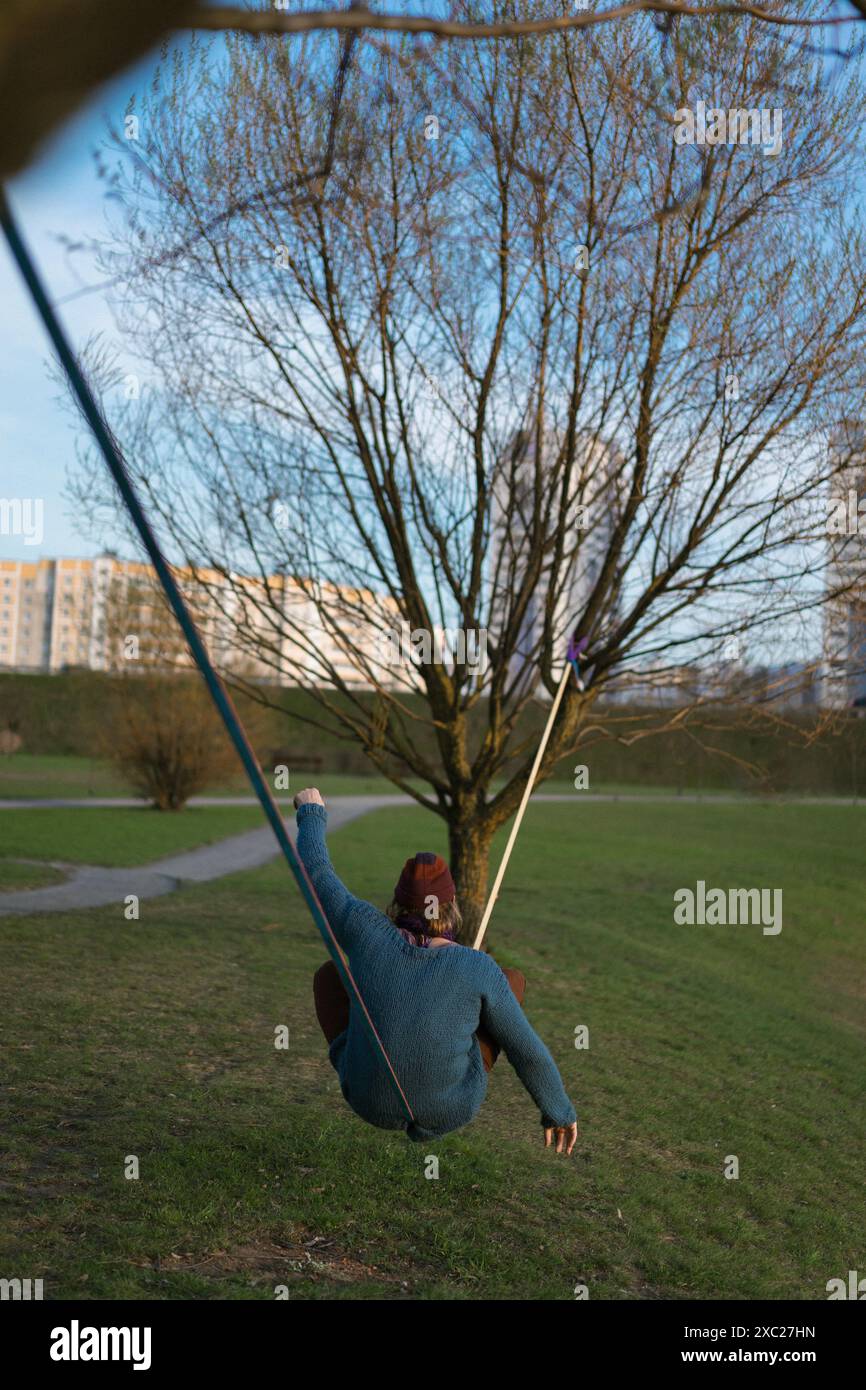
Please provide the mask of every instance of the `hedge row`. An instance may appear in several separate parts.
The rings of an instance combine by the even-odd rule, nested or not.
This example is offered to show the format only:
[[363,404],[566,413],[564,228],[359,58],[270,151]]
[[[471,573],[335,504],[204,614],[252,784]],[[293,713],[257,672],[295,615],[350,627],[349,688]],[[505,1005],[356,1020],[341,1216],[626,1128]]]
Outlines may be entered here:
[[[729,789],[838,795],[866,795],[866,719],[842,718],[832,728],[818,732],[816,715],[806,711],[790,716],[783,731],[773,720],[759,721],[754,710],[744,710],[736,720],[730,711],[705,714],[700,728],[692,719],[688,729],[659,733],[626,746],[611,736],[596,742],[560,766],[559,775],[571,778],[575,764],[584,763],[589,769],[590,787],[614,783],[684,788]],[[91,756],[99,750],[113,678],[100,673],[73,671],[55,675],[0,674],[0,728],[17,727],[26,751],[35,754],[75,754]],[[305,722],[302,716],[317,715],[315,697],[302,691],[282,689],[270,693],[280,709],[263,709],[243,694],[235,697],[261,757],[268,762],[276,749],[300,750],[320,756],[325,771],[369,774],[370,765],[361,749]],[[658,724],[659,712],[631,712],[632,722],[623,726],[624,710],[595,711],[608,736]],[[547,711],[539,704],[525,713],[519,731],[530,736],[542,724]],[[428,757],[436,759],[434,741],[427,730],[417,734]],[[363,704],[374,720],[374,696],[363,696]],[[485,712],[478,709],[473,723],[479,728]]]

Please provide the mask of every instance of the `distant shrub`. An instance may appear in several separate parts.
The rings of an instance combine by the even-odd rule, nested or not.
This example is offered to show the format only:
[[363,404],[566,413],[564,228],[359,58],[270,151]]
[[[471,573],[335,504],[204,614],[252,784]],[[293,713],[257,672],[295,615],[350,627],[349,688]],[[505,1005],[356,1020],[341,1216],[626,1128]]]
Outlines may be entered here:
[[238,769],[238,759],[203,683],[198,678],[143,674],[121,681],[113,697],[111,713],[103,733],[104,751],[130,786],[146,797],[160,810],[180,810],[190,797],[226,779]]

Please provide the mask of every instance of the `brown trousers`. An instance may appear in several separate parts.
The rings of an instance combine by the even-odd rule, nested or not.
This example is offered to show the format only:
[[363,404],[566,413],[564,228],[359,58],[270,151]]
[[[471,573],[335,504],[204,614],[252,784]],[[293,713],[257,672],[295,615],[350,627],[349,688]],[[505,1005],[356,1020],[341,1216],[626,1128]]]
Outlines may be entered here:
[[[334,962],[329,959],[315,974],[313,982],[314,1003],[318,1021],[328,1044],[345,1031],[349,1024],[350,1002]],[[491,1070],[499,1054],[500,1049],[484,1029],[480,1027],[476,1033],[486,1073]],[[527,982],[521,971],[514,969],[504,969],[504,973],[517,1000],[522,1006]],[[443,947],[429,949],[447,950],[452,948]]]

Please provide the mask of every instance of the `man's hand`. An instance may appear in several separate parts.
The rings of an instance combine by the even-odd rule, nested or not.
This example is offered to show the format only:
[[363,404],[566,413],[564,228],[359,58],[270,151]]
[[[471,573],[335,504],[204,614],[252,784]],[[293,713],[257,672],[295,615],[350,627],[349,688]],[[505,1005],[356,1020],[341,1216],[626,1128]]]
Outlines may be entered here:
[[545,1147],[551,1147],[555,1134],[556,1138],[556,1153],[565,1153],[566,1156],[570,1156],[575,1146],[577,1137],[577,1122],[568,1126],[553,1128],[545,1128]]
[[303,805],[308,804],[315,804],[324,806],[324,802],[322,796],[317,788],[307,788],[297,793],[294,798],[294,805],[297,810]]

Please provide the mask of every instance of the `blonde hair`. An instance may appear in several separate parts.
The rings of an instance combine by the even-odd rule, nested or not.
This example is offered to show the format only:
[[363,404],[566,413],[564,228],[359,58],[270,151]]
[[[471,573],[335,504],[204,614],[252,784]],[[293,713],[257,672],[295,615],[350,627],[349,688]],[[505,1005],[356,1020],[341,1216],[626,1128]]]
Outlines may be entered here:
[[413,912],[393,899],[385,911],[386,915],[396,924],[401,916],[408,915],[423,916],[429,923],[431,936],[440,935],[445,933],[435,930],[437,926],[444,927],[451,935],[456,943],[461,941],[463,926],[462,915],[455,897],[449,902],[439,905],[437,917],[428,920],[423,912]]

